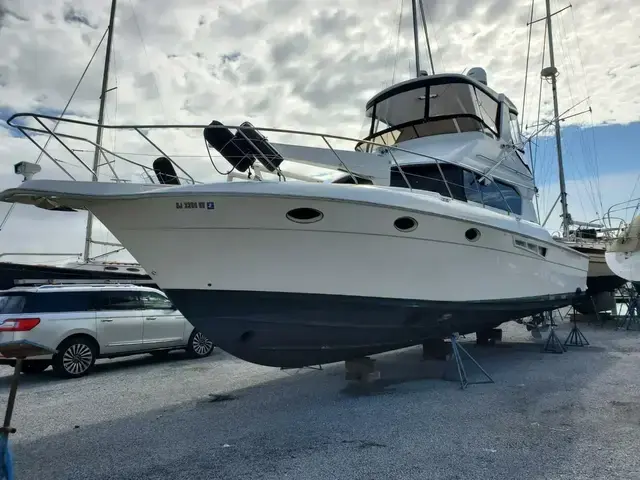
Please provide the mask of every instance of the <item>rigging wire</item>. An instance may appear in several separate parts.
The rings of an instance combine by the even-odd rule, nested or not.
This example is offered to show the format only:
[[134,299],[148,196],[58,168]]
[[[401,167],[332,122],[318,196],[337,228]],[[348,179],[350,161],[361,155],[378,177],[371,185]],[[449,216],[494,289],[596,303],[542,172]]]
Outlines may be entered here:
[[[591,156],[587,154],[585,146],[583,131],[581,126],[577,124],[579,140],[585,164],[575,160],[573,155],[569,149],[567,152],[575,166],[576,170],[581,170],[583,166],[586,174],[583,178],[587,184],[586,194],[594,209],[597,216],[604,214],[601,207],[600,212],[598,215],[598,203],[602,206],[601,196],[598,190],[594,187],[593,180],[593,176],[589,174],[589,166],[593,167],[593,162],[591,162]],[[558,20],[560,49],[562,53],[562,61],[565,68],[571,71],[574,77],[576,73],[571,56],[567,54],[567,49],[565,49],[565,40],[567,40],[566,30],[561,15]],[[575,101],[569,77],[565,77],[572,105]],[[593,172],[597,179],[597,168],[593,168]],[[580,197],[581,190],[578,190],[577,196]],[[596,197],[601,198],[599,203]],[[586,217],[586,211],[584,213]]]
[[[593,119],[593,114],[590,101],[587,104],[589,108],[590,126],[591,136],[593,147],[594,159],[596,178],[597,190],[599,194],[599,198],[601,209],[604,213],[604,209],[602,201],[602,191],[600,183],[599,162],[595,137],[595,125]],[[590,100],[589,88],[588,88],[586,71],[584,66],[582,50],[580,46],[580,40],[576,26],[575,16],[573,7],[571,9],[572,25],[574,33],[582,75],[585,85],[585,92]]]
[[133,19],[140,38],[150,71],[152,75],[154,86],[157,92],[164,118],[166,119],[167,117],[165,108],[160,91],[159,85],[156,76],[151,67],[151,63],[147,49],[139,24],[135,10],[135,8],[131,0],[129,0],[131,7]]
[[432,36],[430,37],[433,41],[434,45],[434,49],[438,54],[439,59],[439,63],[441,71],[447,71],[446,66],[443,59],[442,53],[439,47],[439,43],[437,41],[438,30],[436,28],[436,24],[433,20],[429,13],[427,6],[422,1],[424,11],[425,21],[427,21],[433,26],[432,31]]
[[392,78],[391,85],[395,84],[395,78],[397,66],[399,49],[399,43],[401,34],[402,20],[403,13],[404,9],[404,0],[401,0],[400,14],[399,14],[397,34],[396,40],[395,55],[393,68],[392,73]]
[[520,112],[521,116],[521,121],[520,130],[523,131],[525,112],[527,86],[529,65],[532,35],[535,0],[532,0],[531,4],[531,8],[529,26],[528,38],[527,51],[525,71],[525,75],[523,91],[522,111]]
[[[68,109],[78,89],[88,70],[108,32],[108,27],[103,34],[92,55],[73,91],[70,97],[60,115],[60,117],[63,117]],[[12,202],[0,225],[0,231],[5,226],[13,211],[16,204]],[[50,134],[47,139],[34,164],[39,164],[49,143],[53,136]],[[61,121],[58,120],[55,124],[52,130],[54,134]]]

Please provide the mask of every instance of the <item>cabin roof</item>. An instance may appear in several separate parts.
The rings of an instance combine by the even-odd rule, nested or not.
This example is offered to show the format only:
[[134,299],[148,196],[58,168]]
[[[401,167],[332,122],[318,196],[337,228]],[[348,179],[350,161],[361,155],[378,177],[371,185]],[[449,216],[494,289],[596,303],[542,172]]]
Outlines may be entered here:
[[[439,74],[427,76],[422,76],[407,80],[393,85],[381,91],[371,98],[366,104],[366,110],[372,108],[374,104],[404,92],[431,85],[439,85],[455,83],[461,83],[471,85],[485,93],[498,103],[499,101],[499,94],[487,86],[471,77],[461,74]],[[513,113],[518,114],[517,108],[505,94],[505,100],[509,108]]]

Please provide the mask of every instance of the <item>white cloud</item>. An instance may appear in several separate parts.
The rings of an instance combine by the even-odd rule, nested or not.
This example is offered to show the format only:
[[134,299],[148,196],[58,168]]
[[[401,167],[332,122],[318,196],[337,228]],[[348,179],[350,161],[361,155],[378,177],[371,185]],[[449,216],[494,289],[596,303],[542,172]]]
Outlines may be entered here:
[[[358,137],[362,131],[364,102],[379,89],[414,74],[409,0],[404,0],[401,36],[397,39],[400,1],[376,0],[241,0],[213,3],[207,0],[122,0],[118,2],[110,88],[106,120],[110,123],[174,123],[207,124],[213,119],[236,124],[249,119],[254,125],[309,130]],[[7,111],[61,110],[106,28],[109,12],[109,0],[52,0],[32,3],[25,0],[0,4],[0,110]],[[580,0],[570,9],[553,17],[561,112],[590,95],[591,99],[572,112],[591,104],[594,114],[574,117],[566,123],[624,123],[639,120],[640,104],[634,77],[640,69],[640,44],[633,20],[640,16],[640,2],[623,0],[606,4],[593,0]],[[425,2],[436,71],[460,72],[479,65],[487,69],[490,85],[521,106],[525,68],[530,0],[496,0],[481,4],[467,0]],[[81,250],[84,214],[52,214],[19,206],[0,236],[0,250],[22,249]],[[200,155],[182,160],[200,180],[219,180],[204,154],[201,132],[154,134],[153,139],[175,154]],[[73,115],[95,121],[104,52],[103,45],[69,108]],[[7,174],[13,162],[35,159],[38,151],[24,139],[10,137],[0,122],[0,189],[20,182],[18,177]],[[533,29],[525,123],[535,123],[544,23],[538,22]],[[121,152],[152,153],[149,146],[141,146],[129,133],[105,133],[105,146]],[[550,87],[544,83],[542,119],[551,119]],[[63,175],[45,157],[42,176]],[[94,137],[93,129],[74,127],[65,131]],[[69,160],[69,155],[52,141],[52,154]],[[77,165],[68,169],[79,178],[89,178]],[[535,19],[543,14],[543,2],[536,2]],[[81,159],[91,164],[92,152],[80,152]],[[135,156],[149,166],[152,156]],[[564,7],[565,3],[553,0],[554,11]],[[108,168],[102,167],[103,178],[109,178]],[[73,146],[90,151],[90,144]]]

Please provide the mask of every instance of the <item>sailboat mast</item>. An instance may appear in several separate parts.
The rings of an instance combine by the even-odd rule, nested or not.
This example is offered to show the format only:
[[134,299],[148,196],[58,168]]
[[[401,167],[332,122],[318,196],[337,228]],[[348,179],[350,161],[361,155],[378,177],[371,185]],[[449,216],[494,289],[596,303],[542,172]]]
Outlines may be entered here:
[[419,43],[418,34],[419,36],[418,27],[418,13],[417,0],[412,0],[412,8],[413,28],[414,44],[415,54],[416,72],[416,76],[419,77],[420,75],[420,70],[419,47]]
[[548,37],[550,65],[549,69],[543,69],[543,76],[550,77],[551,80],[554,112],[555,135],[558,163],[558,168],[560,191],[560,199],[562,210],[562,222],[563,236],[566,238],[569,234],[569,228],[571,221],[568,211],[565,178],[563,162],[560,126],[560,116],[558,104],[557,89],[557,69],[555,66],[551,15],[550,0],[546,0],[546,18]]
[[[96,135],[96,148],[94,154],[92,169],[92,181],[97,181],[100,158],[100,148],[102,140],[104,117],[106,98],[106,94],[108,89],[109,73],[115,16],[117,0],[112,0],[110,12],[105,59],[101,89],[100,101],[98,117],[98,127]],[[93,225],[93,215],[88,211],[83,259],[86,263],[89,260]]]

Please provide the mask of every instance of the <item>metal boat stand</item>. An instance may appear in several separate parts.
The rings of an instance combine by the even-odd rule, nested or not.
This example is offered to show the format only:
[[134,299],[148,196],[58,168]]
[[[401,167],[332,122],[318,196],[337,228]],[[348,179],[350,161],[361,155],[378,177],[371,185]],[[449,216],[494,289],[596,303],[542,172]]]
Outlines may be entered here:
[[577,322],[574,309],[574,314],[572,320],[573,325],[571,330],[564,342],[564,347],[572,346],[581,347],[588,346],[591,344],[589,342],[577,325]]
[[0,355],[6,358],[16,358],[13,375],[11,381],[9,395],[3,425],[0,429],[0,480],[14,480],[13,467],[13,461],[9,443],[9,435],[17,432],[11,425],[11,420],[14,408],[19,382],[23,362],[25,358],[40,355],[54,354],[56,351],[42,345],[24,340],[4,342],[0,344]]
[[618,322],[617,329],[635,330],[640,329],[640,296],[636,291],[634,287],[627,287],[619,289],[623,302],[626,307],[626,313]]
[[549,327],[549,334],[542,350],[544,354],[545,353],[552,353],[561,354],[567,351],[567,349],[561,341],[557,335],[555,331],[555,324],[551,324]]
[[[548,329],[549,333],[542,349],[542,353],[553,353],[560,354],[565,352],[568,350],[565,346],[561,341],[558,336],[555,330],[557,325],[553,316],[554,310],[550,310],[542,313],[543,322],[547,321]],[[561,316],[562,317],[561,311],[559,312]]]
[[[569,317],[569,321],[572,323],[572,327],[563,345],[566,347],[571,346],[583,347],[584,346],[589,346],[590,344],[586,337],[579,328],[577,324],[576,311],[573,304],[568,311],[566,315],[562,315],[562,313],[558,310],[560,315],[563,320],[567,317]],[[594,310],[596,310],[595,307],[595,302],[594,305]]]
[[[453,354],[456,364],[461,387],[461,389],[465,389],[469,384],[478,384],[495,383],[493,379],[462,345],[458,343],[459,333],[453,333],[450,338]],[[468,379],[465,367],[460,352],[464,353],[478,368],[488,380],[470,382]]]

